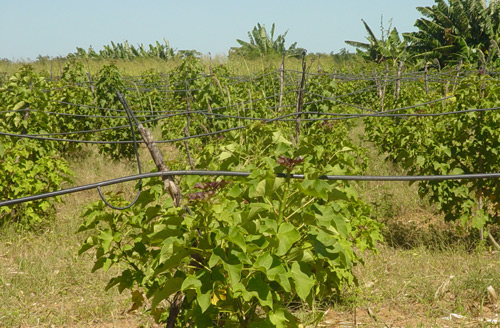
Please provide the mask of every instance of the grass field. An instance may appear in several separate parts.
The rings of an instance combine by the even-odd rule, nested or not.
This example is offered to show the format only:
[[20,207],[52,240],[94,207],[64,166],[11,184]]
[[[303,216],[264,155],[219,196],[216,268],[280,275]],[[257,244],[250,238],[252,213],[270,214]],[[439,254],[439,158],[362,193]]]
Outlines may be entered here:
[[[129,60],[99,59],[87,59],[77,58],[73,60],[83,63],[87,70],[91,75],[95,75],[103,66],[113,63],[117,66],[124,75],[131,76],[138,76],[145,72],[152,70],[159,73],[168,73],[180,65],[182,58],[175,58],[167,61],[160,59],[148,58]],[[269,68],[278,69],[281,64],[281,57],[247,60],[242,58],[238,58],[229,60],[227,56],[218,55],[213,57],[205,55],[201,57],[201,62],[208,73],[210,65],[225,65],[231,73],[235,75],[245,75],[257,73]],[[312,54],[307,56],[308,68],[311,72],[333,67],[337,69],[356,70],[361,66],[366,65],[363,61],[356,59],[347,60],[327,55],[316,55]],[[63,58],[49,60],[41,59],[28,63],[33,66],[36,72],[47,72],[48,75],[55,77],[59,76],[68,59]],[[13,62],[0,60],[0,79],[3,74],[11,75],[18,71],[27,62]],[[301,60],[294,58],[286,58],[286,69],[297,70],[301,70]]]

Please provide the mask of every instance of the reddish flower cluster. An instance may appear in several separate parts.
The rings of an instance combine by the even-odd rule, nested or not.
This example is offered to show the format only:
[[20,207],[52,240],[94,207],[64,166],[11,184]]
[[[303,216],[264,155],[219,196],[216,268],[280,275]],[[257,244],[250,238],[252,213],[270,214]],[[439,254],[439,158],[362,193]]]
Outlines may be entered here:
[[286,167],[286,168],[288,172],[292,171],[295,166],[303,162],[305,160],[301,157],[300,156],[295,159],[291,159],[282,155],[280,157],[279,155],[277,162],[278,164],[283,166]]
[[205,200],[209,198],[215,194],[217,190],[218,190],[230,183],[230,181],[223,180],[219,181],[215,181],[202,183],[195,183],[194,188],[203,190],[201,191],[189,194],[188,195],[189,199],[192,200]]
[[320,125],[323,129],[328,130],[332,130],[333,128],[333,123],[329,121],[323,121]]

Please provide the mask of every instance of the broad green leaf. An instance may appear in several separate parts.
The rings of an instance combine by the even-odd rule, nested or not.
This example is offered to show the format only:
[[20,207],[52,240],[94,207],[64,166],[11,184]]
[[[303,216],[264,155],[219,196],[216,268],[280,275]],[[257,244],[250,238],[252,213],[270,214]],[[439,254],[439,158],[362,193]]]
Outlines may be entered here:
[[483,228],[485,226],[489,219],[488,215],[482,210],[480,210],[476,212],[476,213],[472,218],[471,226],[474,228],[479,229]]
[[225,151],[223,152],[219,155],[219,160],[222,161],[234,155],[230,152]]
[[240,196],[243,191],[240,186],[239,184],[234,184],[230,190],[228,191],[226,195],[229,197],[231,197],[235,198]]
[[184,249],[182,250],[176,250],[171,256],[167,257],[162,261],[160,266],[155,270],[155,274],[158,274],[165,271],[171,270],[171,269],[179,267],[184,261],[187,257],[189,259],[190,254],[188,250]]
[[[302,269],[300,264],[297,262],[293,262],[291,270],[291,275],[294,282],[296,292],[299,297],[304,301],[305,301],[313,289],[314,285],[315,285],[315,281],[310,272],[305,273]],[[305,264],[302,265],[305,267]]]
[[26,101],[21,101],[17,103],[16,104],[13,108],[12,110],[15,111],[20,109],[24,107],[26,103],[24,102]]
[[220,256],[215,252],[213,251],[209,259],[208,263],[208,267],[211,268],[212,268],[218,264],[222,260]]
[[198,287],[197,292],[197,300],[203,313],[209,308],[211,304],[211,300],[212,290],[210,290],[202,292]]
[[150,207],[146,210],[145,215],[149,220],[150,220],[156,217],[161,210],[161,207],[157,206],[153,207]]
[[267,306],[271,308],[273,307],[273,303],[272,294],[268,284],[259,276],[254,276],[249,279],[246,290],[252,295],[257,298],[261,306]]
[[348,233],[348,228],[346,224],[346,221],[340,214],[334,213],[332,207],[328,206],[322,206],[318,207],[322,214],[316,214],[316,217],[320,226],[329,227],[334,227],[338,233],[342,235],[343,237],[347,237]]
[[239,263],[240,264],[229,264],[225,262],[223,264],[224,267],[228,273],[232,287],[233,286],[240,282],[241,278],[241,272],[243,268],[243,264]]
[[345,238],[349,237],[348,236],[348,228],[346,224],[346,220],[340,215],[339,216],[338,214],[333,216],[333,222],[335,223],[335,227],[338,232]]
[[425,157],[420,155],[418,156],[417,157],[416,163],[420,166],[423,166],[425,163]]
[[255,215],[262,211],[272,211],[273,209],[274,208],[270,205],[265,203],[261,203],[253,202],[249,204],[250,210],[249,214],[248,215],[248,219],[252,219]]
[[211,297],[213,293],[213,281],[210,273],[204,270],[200,273],[198,273],[200,284],[200,286],[196,288],[197,298],[198,303],[203,313],[210,307],[211,303]]
[[184,278],[179,277],[175,277],[175,278],[168,279],[163,285],[162,283],[162,288],[158,290],[154,293],[152,303],[152,307],[153,309],[163,300],[169,297],[170,295],[179,291],[183,283],[184,279]]
[[108,269],[112,266],[113,262],[110,258],[106,258],[106,259],[103,264],[102,269],[103,267],[104,272],[108,271]]
[[238,226],[236,226],[231,228],[228,235],[227,234],[227,239],[231,242],[240,247],[243,252],[246,252],[246,247],[247,247],[243,233],[241,232],[241,228]]
[[256,185],[255,192],[252,196],[254,197],[265,196],[266,192],[266,179],[262,180]]
[[285,255],[293,245],[296,241],[300,240],[300,234],[293,225],[287,222],[284,222],[279,226],[277,236],[278,243],[278,247],[276,251],[276,255],[281,256]]
[[108,252],[110,248],[111,243],[113,240],[113,233],[111,230],[107,230],[100,233],[99,238],[100,239],[102,240],[102,247],[104,251],[104,252]]
[[80,255],[82,254],[96,245],[95,237],[89,236],[84,243],[80,248],[78,252],[78,255]]
[[287,326],[287,320],[285,316],[284,310],[280,308],[274,311],[270,311],[268,315],[271,322],[276,328],[286,328]]
[[300,184],[300,188],[303,193],[307,195],[323,199],[327,199],[327,193],[331,188],[331,186],[326,181],[318,179],[306,179]]
[[257,257],[253,265],[256,268],[263,268],[267,271],[271,266],[273,262],[273,258],[271,254],[268,252],[266,252]]
[[[292,290],[292,286],[291,286],[288,273],[280,273],[273,279],[276,281],[282,286],[285,292],[290,293]],[[282,265],[281,268],[279,268],[281,271]],[[271,274],[272,270],[270,273]]]
[[198,289],[202,286],[202,282],[195,276],[191,275],[188,275],[184,280],[181,286],[181,290],[184,291],[188,289]]

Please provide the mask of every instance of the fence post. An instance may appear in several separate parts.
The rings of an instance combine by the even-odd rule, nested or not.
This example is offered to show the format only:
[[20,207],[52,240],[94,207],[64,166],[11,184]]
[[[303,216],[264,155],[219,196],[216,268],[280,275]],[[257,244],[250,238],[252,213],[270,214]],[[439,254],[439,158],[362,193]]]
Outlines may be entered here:
[[89,84],[93,99],[93,103],[94,105],[96,104],[95,89],[93,83],[92,77],[90,73],[91,72],[87,72],[87,76],[89,81]]
[[464,61],[460,60],[458,65],[457,68],[456,76],[455,77],[453,86],[452,90],[452,94],[454,94],[456,89],[458,85],[458,81],[461,71],[462,66]]
[[188,158],[189,163],[192,171],[193,169],[194,171],[194,163],[190,152],[189,143],[187,138],[189,137],[190,121],[190,113],[191,109],[190,100],[190,96],[186,97],[187,109],[186,121],[186,125],[184,129],[184,135],[185,139],[184,142]]
[[401,76],[404,65],[404,62],[401,60],[398,65],[397,76],[396,80],[395,97],[396,102],[399,98],[401,86]]
[[189,143],[187,137],[189,137],[190,119],[191,104],[192,96],[190,92],[190,88],[188,82],[188,74],[186,71],[185,89],[186,87],[185,93],[186,91],[186,98],[185,96],[187,106],[186,125],[184,129],[184,136],[186,139],[185,138],[184,143],[186,150],[188,159],[191,169],[194,170],[194,165],[193,160],[191,156],[189,145]]
[[302,113],[303,109],[303,100],[304,96],[305,80],[306,66],[305,57],[306,53],[305,49],[302,53],[302,73],[299,90],[298,89],[298,94],[296,106],[296,114],[295,139],[295,144],[297,145],[299,144],[300,134],[300,117]]
[[429,92],[428,81],[428,63],[426,59],[424,69],[424,76],[425,90],[427,96]]
[[279,99],[278,112],[282,110],[281,109],[283,101],[284,83],[284,76],[285,60],[285,56],[283,53],[280,69],[280,92]]
[[385,73],[383,83],[381,87],[380,109],[381,112],[385,111],[384,110],[384,102],[386,91],[389,73],[389,67],[387,61],[385,63]]

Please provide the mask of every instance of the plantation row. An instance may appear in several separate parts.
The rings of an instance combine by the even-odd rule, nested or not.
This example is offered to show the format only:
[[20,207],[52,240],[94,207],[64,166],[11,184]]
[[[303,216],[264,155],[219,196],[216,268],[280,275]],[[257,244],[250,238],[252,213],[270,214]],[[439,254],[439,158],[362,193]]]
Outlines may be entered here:
[[[160,142],[170,141],[179,149],[179,157],[166,157],[169,170],[199,169],[252,172],[249,178],[221,178],[190,176],[175,180],[184,196],[177,207],[157,179],[145,179],[143,190],[134,206],[122,211],[111,210],[101,201],[89,205],[82,215],[81,231],[88,231],[80,252],[93,251],[96,271],[120,263],[126,268],[107,285],[131,290],[136,306],[151,304],[148,310],[159,321],[178,325],[241,327],[260,326],[293,327],[299,325],[290,305],[326,298],[354,281],[352,270],[365,250],[374,250],[382,227],[371,214],[370,206],[359,198],[351,182],[319,180],[320,175],[363,175],[367,165],[366,151],[351,140],[350,132],[355,125],[363,125],[367,139],[408,173],[421,175],[498,172],[498,110],[473,111],[445,116],[424,116],[471,109],[499,107],[499,82],[496,76],[477,71],[419,72],[406,74],[367,70],[348,75],[268,69],[251,76],[235,76],[224,66],[215,66],[206,73],[197,59],[189,57],[167,75],[149,71],[138,77],[124,77],[114,65],[104,66],[96,76],[89,76],[79,62],[68,63],[58,80],[51,80],[26,66],[1,85],[0,99],[1,109],[0,169],[5,173],[0,193],[2,199],[10,199],[60,189],[71,184],[71,172],[66,159],[82,155],[83,142],[91,142],[112,159],[132,159],[134,151],[133,139],[127,114],[117,95],[122,93],[137,119],[154,132]],[[439,206],[449,220],[460,219],[466,225],[479,228],[497,223],[499,206],[497,180],[462,181],[444,182],[420,182],[421,194]],[[54,210],[54,198],[41,201],[0,208],[0,223],[13,222],[25,227],[36,227],[46,221]],[[121,195],[107,194],[107,198],[115,207],[130,204]],[[304,180],[277,177],[276,173],[304,173]],[[47,138],[80,140],[76,142],[51,141]],[[175,142],[171,141],[197,135],[205,136]],[[171,309],[179,309],[178,316],[172,314]],[[390,118],[381,114],[399,114]],[[19,139],[19,134],[31,137]]]

